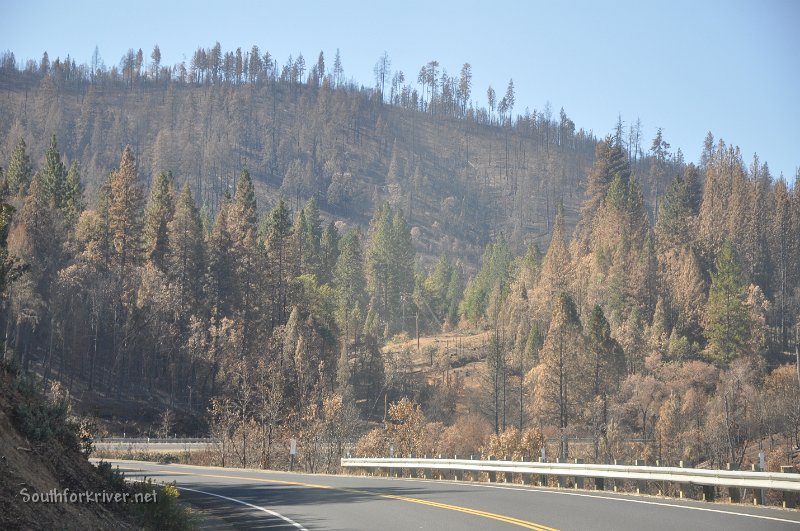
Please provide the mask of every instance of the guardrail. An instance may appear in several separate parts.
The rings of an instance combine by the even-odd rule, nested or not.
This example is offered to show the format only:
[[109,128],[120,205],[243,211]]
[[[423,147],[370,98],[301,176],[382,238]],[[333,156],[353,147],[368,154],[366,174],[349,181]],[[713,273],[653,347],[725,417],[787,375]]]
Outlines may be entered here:
[[513,475],[520,475],[523,483],[548,485],[548,477],[556,477],[561,488],[566,485],[566,478],[575,478],[575,488],[583,488],[585,478],[593,479],[595,489],[604,490],[607,480],[614,480],[614,490],[618,490],[616,481],[631,481],[637,484],[636,491],[646,490],[648,482],[673,483],[679,485],[680,496],[684,497],[688,486],[695,485],[703,487],[703,500],[712,501],[716,496],[715,487],[727,487],[731,501],[739,501],[741,488],[754,490],[753,503],[763,503],[763,497],[757,491],[768,489],[784,492],[784,506],[792,506],[796,503],[794,499],[800,491],[800,474],[791,472],[792,467],[781,467],[784,471],[780,473],[751,471],[699,469],[678,467],[644,466],[644,462],[635,466],[620,464],[613,465],[558,462],[554,463],[499,460],[392,458],[343,458],[340,465],[344,468],[372,470],[385,470],[388,475],[403,474],[406,469],[411,477],[416,477],[418,470],[438,471],[440,476],[447,471],[457,480],[463,479],[463,472],[486,473],[491,481],[495,481],[500,473],[507,483],[512,481]]
[[209,438],[149,438],[145,437],[141,438],[120,438],[110,437],[108,438],[96,439],[94,443],[111,444],[180,444],[199,443],[212,444],[218,442],[217,439]]

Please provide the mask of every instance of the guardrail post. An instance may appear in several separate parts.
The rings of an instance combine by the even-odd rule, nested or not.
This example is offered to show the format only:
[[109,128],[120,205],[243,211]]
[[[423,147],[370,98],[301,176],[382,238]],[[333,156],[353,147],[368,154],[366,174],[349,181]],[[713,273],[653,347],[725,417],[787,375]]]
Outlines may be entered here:
[[[575,476],[575,488],[578,489],[584,489],[584,477],[582,476]],[[575,464],[584,464],[584,459],[580,458],[575,458],[575,461],[574,459]]]
[[[679,497],[681,498],[685,498],[690,488],[690,485],[685,483],[680,483],[679,486]],[[682,468],[686,468],[685,463],[683,460],[679,461],[679,467]]]
[[[647,484],[646,480],[641,480],[637,480],[637,489],[636,487],[637,495],[647,491]],[[646,466],[646,460],[637,459],[634,464],[637,466]]]
[[[759,505],[763,499],[763,490],[759,489],[753,489],[753,505]],[[756,472],[760,470],[757,464],[751,464],[751,471]]]
[[[497,476],[496,471],[490,471],[488,472],[489,482],[496,482],[497,480]],[[490,461],[495,461],[497,457],[489,455],[488,460]]]
[[[741,500],[741,493],[739,487],[728,486],[727,488],[729,496],[729,503],[739,503]],[[727,463],[725,469],[731,471],[738,470],[738,466],[734,463]]]
[[713,485],[703,485],[703,501],[711,502],[715,501],[716,493],[716,487]]
[[[797,495],[793,493],[787,491],[783,491],[783,508],[794,508],[797,504]],[[781,466],[781,473],[794,473],[796,469],[792,466]]]
[[[511,472],[505,472],[504,477],[504,482],[507,483],[512,483],[513,481],[513,473]],[[512,459],[505,455],[504,460],[508,461]]]
[[[452,471],[453,475],[453,480],[458,481],[463,477],[463,474],[460,478],[460,475],[461,471],[457,469],[453,469]],[[458,455],[454,455],[453,459],[456,460],[458,459]]]
[[[539,477],[539,486],[542,486],[547,487],[548,485],[548,479],[546,474],[540,474]],[[546,458],[540,456],[539,461],[541,463],[547,463]]]
[[[418,477],[418,473],[417,469],[412,467],[412,468],[409,469],[409,473],[411,478],[416,478]],[[414,455],[413,452],[410,456],[411,459],[414,459]]]
[[[666,492],[666,482],[660,481],[658,484],[657,491],[659,496],[665,494]],[[655,462],[655,466],[658,467],[664,466],[661,460],[656,458]]]
[[[623,460],[614,459],[614,463],[613,464],[617,466],[622,466],[625,464]],[[616,492],[618,491],[618,481],[617,479],[613,479],[613,491]]]
[[[533,484],[534,480],[533,479],[533,474],[524,473],[520,473],[520,477],[523,485],[528,485]],[[522,463],[526,462],[526,460],[524,456],[522,458]]]
[[[565,486],[565,476],[559,474],[557,477],[558,487],[560,488],[564,488]],[[565,461],[561,458],[556,458],[556,463],[564,463]]]

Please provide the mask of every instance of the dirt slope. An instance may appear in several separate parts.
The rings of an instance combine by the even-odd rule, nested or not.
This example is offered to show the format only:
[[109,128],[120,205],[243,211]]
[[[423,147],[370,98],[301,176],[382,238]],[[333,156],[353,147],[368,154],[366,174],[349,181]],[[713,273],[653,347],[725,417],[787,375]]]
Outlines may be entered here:
[[68,487],[72,492],[112,490],[96,472],[94,468],[77,450],[67,447],[55,438],[33,445],[16,427],[13,418],[15,408],[24,398],[18,389],[13,375],[4,367],[0,365],[0,529],[131,529],[133,525],[101,504],[53,503],[24,503],[21,491],[27,488],[28,493],[44,493],[54,489],[61,490]]

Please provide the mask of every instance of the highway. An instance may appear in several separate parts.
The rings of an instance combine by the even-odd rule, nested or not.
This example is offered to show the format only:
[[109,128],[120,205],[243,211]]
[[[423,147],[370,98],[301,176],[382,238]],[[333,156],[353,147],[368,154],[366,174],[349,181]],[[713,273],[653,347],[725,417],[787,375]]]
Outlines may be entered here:
[[316,475],[110,460],[131,478],[143,476],[166,482],[176,481],[184,500],[199,508],[209,518],[205,528],[239,529],[386,530],[430,529],[439,531],[468,529],[491,530],[509,529],[560,530],[679,530],[700,529],[704,531],[785,530],[800,531],[800,511],[774,508],[699,502],[598,492],[553,489],[513,485],[351,476]]

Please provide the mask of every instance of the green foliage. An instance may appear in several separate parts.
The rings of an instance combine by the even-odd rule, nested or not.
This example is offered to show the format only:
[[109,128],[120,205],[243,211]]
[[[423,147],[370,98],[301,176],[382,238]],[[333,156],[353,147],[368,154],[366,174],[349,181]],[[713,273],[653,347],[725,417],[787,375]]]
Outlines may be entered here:
[[589,351],[594,356],[594,394],[608,393],[616,389],[621,378],[625,374],[626,362],[622,347],[611,335],[610,326],[600,306],[596,305],[593,309],[585,329]]
[[294,233],[296,240],[296,248],[299,255],[298,265],[300,274],[310,274],[319,275],[322,270],[321,242],[322,235],[320,211],[314,198],[308,201],[295,220]]
[[247,169],[243,169],[240,174],[237,184],[235,198],[237,206],[241,209],[244,220],[247,224],[255,225],[256,221],[256,203],[254,187],[249,171]]
[[49,401],[43,397],[33,378],[20,375],[15,376],[14,385],[21,398],[13,404],[12,419],[19,432],[32,442],[41,443],[54,439],[59,441],[67,447],[75,450],[79,450],[78,435],[78,427],[75,423],[68,420],[69,404],[66,397],[59,397]]
[[180,494],[175,482],[162,485],[158,484],[151,478],[144,479],[146,480],[129,483],[129,491],[133,496],[138,493],[142,495],[156,493],[156,503],[140,503],[127,505],[142,524],[145,529],[162,531],[177,531],[190,530],[195,528],[196,523],[189,508],[178,501]]
[[379,323],[383,325],[387,338],[398,331],[405,330],[407,325],[402,318],[410,307],[413,290],[413,257],[410,230],[401,210],[394,210],[387,202],[380,209],[376,210],[370,225],[370,241],[367,253],[366,264],[371,310],[374,310],[376,321],[371,329],[376,330],[380,328]]
[[65,195],[61,209],[66,223],[70,226],[74,226],[85,207],[85,203],[83,197],[84,188],[82,182],[77,162],[73,162],[70,166],[67,174],[65,186]]
[[735,258],[732,244],[726,239],[715,261],[715,271],[711,273],[711,285],[709,293],[707,324],[705,330],[708,347],[709,357],[718,362],[725,364],[742,355],[746,352],[752,324],[746,304],[746,291],[741,279],[741,274]]
[[501,300],[507,295],[511,274],[512,258],[505,237],[501,234],[497,240],[488,244],[484,252],[480,271],[466,286],[460,310],[469,320],[475,322],[484,317],[489,304],[489,299],[492,292],[498,289]]
[[67,189],[66,185],[67,171],[57,147],[56,135],[52,135],[50,144],[45,155],[45,166],[43,169],[43,186],[45,194],[51,206],[56,209],[60,210],[64,208],[66,201]]
[[165,260],[167,252],[167,228],[174,214],[175,207],[174,192],[174,179],[171,172],[161,171],[154,179],[145,213],[144,230],[146,257],[162,270],[166,268]]
[[338,245],[339,251],[333,275],[333,279],[336,292],[336,319],[340,329],[345,334],[345,341],[349,340],[359,331],[361,324],[357,320],[353,321],[354,313],[364,308],[366,304],[366,297],[363,268],[363,258],[359,230],[353,229],[340,240]]
[[26,144],[24,139],[20,138],[13,151],[5,171],[5,176],[10,195],[24,194],[27,190],[29,184],[33,174],[29,156],[26,151]]
[[114,492],[130,493],[131,499],[137,495],[155,495],[155,503],[129,503],[122,506],[127,509],[144,529],[161,531],[165,530],[178,531],[195,529],[197,524],[196,519],[189,508],[178,501],[180,494],[175,482],[164,484],[157,483],[151,478],[146,478],[142,481],[126,482],[124,473],[105,461],[100,461],[96,466],[97,472],[110,486]]
[[8,285],[21,275],[26,268],[20,264],[18,259],[9,253],[7,239],[11,223],[14,208],[10,205],[0,202],[0,299],[1,301]]
[[425,317],[431,318],[435,324],[440,325],[446,322],[453,326],[458,324],[458,306],[462,297],[463,287],[461,276],[461,268],[457,265],[451,264],[446,256],[442,255],[431,273],[426,277],[420,278],[415,289],[415,300],[420,308],[421,324],[422,328],[430,320]]

